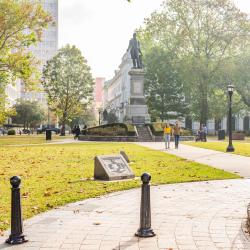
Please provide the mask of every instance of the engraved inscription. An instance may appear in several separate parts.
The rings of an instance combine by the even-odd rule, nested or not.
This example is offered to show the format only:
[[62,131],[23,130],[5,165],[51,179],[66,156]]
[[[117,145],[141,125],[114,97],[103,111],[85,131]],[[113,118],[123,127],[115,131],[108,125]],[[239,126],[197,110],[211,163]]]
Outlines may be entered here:
[[102,159],[105,165],[108,167],[111,172],[120,173],[125,173],[127,171],[127,167],[121,159],[122,158],[114,157],[107,157]]
[[104,155],[100,156],[96,156],[95,158],[95,162],[94,175],[95,179],[108,180],[113,180],[126,179],[133,178],[135,177],[127,162],[122,156],[123,155]]

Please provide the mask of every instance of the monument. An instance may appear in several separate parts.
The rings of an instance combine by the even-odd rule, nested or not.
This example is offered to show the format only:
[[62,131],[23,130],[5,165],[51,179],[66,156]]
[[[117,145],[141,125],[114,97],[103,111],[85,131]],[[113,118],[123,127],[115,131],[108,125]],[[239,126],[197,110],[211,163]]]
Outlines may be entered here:
[[98,180],[105,180],[109,181],[127,179],[131,179],[135,177],[134,173],[132,171],[129,166],[127,162],[122,155],[104,155],[100,156],[96,156],[95,158],[94,167],[94,178]]
[[145,71],[143,68],[142,57],[142,53],[140,47],[140,42],[137,40],[136,33],[134,33],[132,38],[129,43],[129,48],[126,50],[130,52],[131,58],[133,62],[133,66],[129,72],[128,73],[130,76],[130,100],[128,108],[128,113],[127,120],[133,123],[134,124],[141,124],[150,123],[150,117],[148,113],[148,107],[147,107],[145,98],[144,93],[144,85]]
[[140,47],[140,43],[137,39],[136,33],[134,33],[132,39],[130,39],[128,48],[124,56],[123,56],[121,65],[119,66],[119,70],[115,71],[115,76],[111,80],[106,82],[104,86],[104,109],[109,108],[115,110],[116,115],[120,122],[126,122],[134,124],[146,124],[150,123],[150,118],[146,101],[144,93],[144,86],[145,72],[142,60],[142,53]]

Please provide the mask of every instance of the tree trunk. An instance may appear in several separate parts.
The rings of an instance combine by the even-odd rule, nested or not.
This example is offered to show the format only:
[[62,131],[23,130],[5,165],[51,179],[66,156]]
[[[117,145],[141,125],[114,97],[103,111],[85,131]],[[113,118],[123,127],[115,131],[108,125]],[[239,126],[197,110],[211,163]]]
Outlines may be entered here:
[[201,85],[201,108],[200,113],[201,111],[200,116],[200,126],[202,126],[202,125],[207,123],[208,117],[208,94],[207,83],[208,82],[204,81],[203,82]]
[[65,136],[65,119],[62,123],[61,129],[60,136]]

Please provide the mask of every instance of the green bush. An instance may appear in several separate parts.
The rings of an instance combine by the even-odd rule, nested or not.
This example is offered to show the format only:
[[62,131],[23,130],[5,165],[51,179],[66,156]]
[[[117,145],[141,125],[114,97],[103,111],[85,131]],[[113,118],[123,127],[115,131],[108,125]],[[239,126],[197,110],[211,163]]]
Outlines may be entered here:
[[[113,123],[111,124],[107,124],[95,127],[89,128],[86,130],[86,134],[88,135],[107,136],[134,136],[136,135],[135,130],[133,125],[120,123]],[[83,133],[84,135],[84,130]]]
[[245,135],[248,136],[250,136],[250,131],[245,131]]
[[15,135],[16,133],[16,131],[12,129],[13,130],[8,130],[7,134],[10,135]]

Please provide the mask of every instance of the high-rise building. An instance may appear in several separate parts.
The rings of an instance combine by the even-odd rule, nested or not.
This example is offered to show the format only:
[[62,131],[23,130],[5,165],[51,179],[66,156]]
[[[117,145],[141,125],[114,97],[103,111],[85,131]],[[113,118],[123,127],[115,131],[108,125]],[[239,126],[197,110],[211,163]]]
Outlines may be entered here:
[[96,120],[99,120],[100,118],[100,113],[102,108],[103,102],[103,89],[105,80],[106,79],[102,77],[98,77],[95,79],[94,94],[94,111]]
[[[43,7],[45,11],[49,12],[50,14],[53,18],[53,25],[50,25],[44,32],[42,37],[42,41],[40,42],[36,45],[31,46],[29,49],[40,62],[40,64],[39,68],[42,73],[43,66],[46,64],[46,61],[52,58],[56,53],[58,49],[58,0],[33,0],[40,2]],[[37,101],[41,104],[45,106],[47,105],[46,94],[42,91],[42,87],[40,85],[40,90],[38,91],[26,91],[24,85],[22,85],[21,94],[21,98],[26,100]]]

